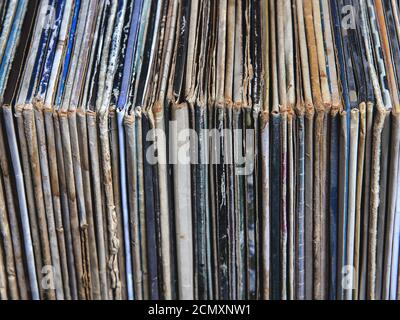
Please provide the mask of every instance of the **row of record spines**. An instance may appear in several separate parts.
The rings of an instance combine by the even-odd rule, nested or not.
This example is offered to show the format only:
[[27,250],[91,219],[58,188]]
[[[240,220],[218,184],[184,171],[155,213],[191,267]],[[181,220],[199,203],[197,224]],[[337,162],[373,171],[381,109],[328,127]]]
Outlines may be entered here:
[[[359,181],[350,166],[354,164],[354,156],[358,154],[359,147],[354,148],[354,142],[359,142],[359,126],[356,131],[354,125],[363,126],[358,122],[363,112],[373,116],[371,121],[367,116],[370,132],[378,132],[371,137],[370,152],[372,156],[369,170],[365,168],[366,176],[370,175],[374,184],[378,183],[389,190],[388,196],[383,192],[377,193],[375,189],[368,190],[367,182],[362,198],[365,202],[363,212],[369,205],[366,194],[372,194],[370,218],[365,220],[373,222],[373,227],[368,226],[368,232],[372,232],[372,240],[374,236],[374,223],[381,230],[389,229],[384,234],[389,235],[388,240],[383,240],[383,236],[378,237],[378,244],[368,241],[368,254],[363,253],[368,259],[368,283],[375,283],[374,269],[384,262],[374,262],[374,246],[383,246],[389,252],[393,223],[390,218],[397,207],[394,200],[396,192],[393,178],[385,185],[388,173],[394,173],[396,168],[396,127],[393,123],[393,132],[389,133],[390,129],[390,120],[384,121],[387,116],[387,110],[393,108],[392,122],[396,123],[397,116],[396,85],[396,71],[395,64],[390,64],[391,59],[398,60],[396,48],[398,38],[395,31],[398,26],[395,22],[398,12],[397,1],[378,1],[374,4],[369,1],[354,2],[348,1],[320,1],[304,2],[298,1],[270,2],[246,2],[224,1],[220,3],[206,2],[199,4],[185,1],[181,2],[172,1],[167,4],[159,2],[146,3],[149,16],[145,23],[138,30],[138,38],[143,35],[143,60],[141,64],[133,65],[128,72],[136,71],[138,81],[131,81],[129,88],[129,103],[118,107],[127,110],[125,117],[132,117],[142,119],[145,132],[151,124],[151,117],[155,112],[154,106],[160,106],[154,102],[161,102],[166,120],[170,112],[181,121],[183,125],[194,126],[185,117],[188,113],[194,121],[199,121],[199,126],[204,125],[202,118],[196,118],[196,114],[189,111],[198,110],[199,115],[205,106],[211,107],[209,115],[217,128],[220,124],[230,126],[230,121],[221,122],[221,116],[225,116],[229,119],[233,114],[243,116],[245,120],[245,125],[260,127],[261,142],[257,145],[263,158],[257,160],[264,164],[266,150],[261,148],[262,143],[279,142],[270,145],[271,161],[267,164],[272,166],[270,172],[271,177],[270,186],[272,192],[268,195],[266,189],[261,197],[260,189],[266,179],[266,173],[259,169],[261,164],[256,163],[257,170],[256,175],[246,176],[245,181],[245,195],[237,190],[228,190],[238,199],[246,198],[246,202],[246,229],[242,231],[247,237],[245,242],[248,249],[244,253],[245,266],[250,265],[248,273],[242,278],[234,273],[248,267],[236,268],[234,260],[230,262],[229,277],[226,273],[225,263],[235,254],[229,251],[226,234],[225,226],[230,226],[228,205],[223,205],[221,211],[215,208],[211,209],[214,225],[219,227],[211,232],[222,237],[213,246],[213,266],[205,272],[199,274],[199,279],[195,278],[194,285],[202,285],[202,290],[194,290],[195,294],[206,298],[219,297],[248,297],[301,298],[305,296],[319,298],[328,297],[332,298],[346,294],[339,288],[337,295],[335,289],[340,287],[335,278],[335,259],[351,259],[351,254],[344,253],[352,243],[346,235],[351,228],[347,222],[351,220],[352,207],[354,203],[347,194],[354,191],[354,178]],[[100,130],[116,124],[109,121],[114,115],[109,112],[108,104],[118,104],[117,99],[123,78],[127,51],[123,53],[127,42],[130,13],[136,8],[132,2],[129,7],[124,0],[114,4],[99,2],[97,9],[104,5],[99,24],[99,33],[103,35],[103,40],[96,39],[95,47],[100,53],[86,54],[86,61],[97,62],[84,71],[78,68],[86,68],[87,62],[79,64],[78,54],[82,52],[75,42],[79,39],[78,32],[74,41],[71,36],[75,20],[77,30],[87,26],[82,22],[85,16],[80,17],[81,11],[76,7],[83,5],[77,0],[70,12],[72,16],[70,39],[66,47],[65,62],[58,83],[52,92],[58,93],[50,98],[51,104],[43,107],[60,107],[59,118],[66,110],[73,113],[74,108],[81,109],[83,105],[89,113],[96,111],[99,119]],[[293,252],[286,253],[288,232],[284,230],[274,234],[293,217],[293,204],[298,213],[301,202],[295,203],[297,199],[293,188],[287,187],[285,180],[295,174],[291,157],[295,157],[294,146],[301,148],[302,143],[306,144],[303,152],[307,154],[307,147],[317,151],[320,147],[321,154],[312,154],[319,158],[305,160],[305,189],[313,183],[326,178],[326,167],[320,166],[320,160],[326,166],[326,151],[329,150],[331,159],[329,182],[330,195],[335,199],[335,188],[339,190],[338,208],[334,208],[335,201],[329,200],[330,209],[329,214],[338,214],[339,239],[329,238],[329,251],[325,248],[325,253],[330,252],[329,264],[318,257],[321,251],[312,251],[311,258],[317,262],[311,267],[318,271],[313,272],[294,270],[292,265],[288,268],[286,264],[281,264],[280,260],[293,257]],[[19,75],[23,69],[23,74],[19,77],[20,85],[15,86],[15,80],[5,87],[3,101],[17,107],[23,104],[22,112],[24,120],[29,118],[29,104],[40,105],[40,99],[35,101],[35,95],[44,93],[32,88],[32,83],[42,83],[39,69],[34,62],[32,77],[26,76],[28,67],[23,67],[24,63],[13,65],[10,74]],[[326,210],[327,200],[318,194],[319,188],[314,187],[314,191],[305,191],[305,214],[306,224],[321,228],[318,221]],[[167,34],[168,22],[176,27],[175,46],[172,58],[172,70],[169,69],[170,62],[165,60],[168,52],[161,46],[157,51],[154,46],[156,30],[160,30],[159,35]],[[287,142],[294,137],[290,134],[297,125],[306,127],[306,138],[314,140],[313,131],[320,129],[325,136],[331,135],[330,147],[324,150],[324,144],[317,145],[309,140],[302,142],[301,137],[298,144]],[[87,73],[87,81],[82,81],[81,88],[75,87],[74,98],[64,103],[63,83],[69,77],[74,80],[70,67]],[[271,251],[272,259],[262,260],[268,240],[264,235],[262,239],[252,238],[253,233],[259,233],[252,228],[267,220],[267,215],[271,217],[272,227]],[[353,5],[360,16],[360,22],[356,22],[356,29],[351,29],[347,32],[342,31],[341,20],[343,9],[347,5]],[[186,293],[179,291],[184,289],[178,278],[191,274],[191,269],[182,266],[183,262],[172,261],[182,259],[182,256],[171,259],[172,268],[181,269],[178,273],[176,288],[170,292],[174,296],[186,297]],[[169,199],[170,206],[169,211],[170,215],[171,231],[175,228],[174,223],[175,217],[181,213],[178,207],[192,195],[187,195],[182,201],[176,194]],[[233,170],[224,166],[206,168],[213,173],[212,189],[225,183],[226,170]],[[114,159],[101,163],[101,178],[107,181],[110,176],[115,177],[117,174],[111,175],[110,169],[118,168],[119,156],[114,154]],[[328,44],[321,44],[318,32],[323,31],[326,38],[330,24],[332,30],[330,37],[334,42],[337,53],[332,61],[332,55],[327,48]],[[38,46],[43,51],[38,55],[30,50],[26,58],[27,63],[40,56],[43,64],[52,58],[45,53],[47,46],[39,41]],[[109,199],[119,184],[105,186],[107,206],[117,202],[119,198]],[[191,187],[194,200],[196,195],[196,178],[189,181],[179,181],[178,186]],[[37,31],[35,27],[32,31],[34,40],[38,38],[37,34],[41,34],[46,41],[51,38],[47,28]],[[323,222],[322,228],[331,228],[327,234],[335,234],[335,216],[329,218],[329,223]],[[165,298],[165,288],[159,284],[154,286],[150,286],[155,298],[159,297],[159,291]],[[328,240],[322,231],[320,234],[311,233],[321,245],[327,245]],[[193,211],[203,213],[198,207],[203,207],[204,201],[189,201]],[[100,50],[107,47],[105,43],[108,35],[112,35],[109,45],[111,51],[108,56],[102,55]],[[21,96],[21,89],[16,96],[11,88],[26,88],[28,92],[27,101]],[[145,201],[147,212],[160,212],[153,207],[157,201]],[[170,177],[175,184],[166,189],[173,190],[176,183],[175,168],[170,168]],[[12,132],[5,129],[9,151],[12,147]],[[100,154],[107,153],[107,141],[100,138],[101,149]],[[298,278],[305,277],[312,287],[303,288]],[[205,64],[204,71],[192,62],[198,57]],[[226,191],[216,192],[217,202],[224,201]],[[368,284],[368,298],[375,297],[375,287]],[[204,172],[198,167],[185,172],[199,172],[200,179],[204,179]],[[271,127],[270,133],[272,140],[266,140],[265,124]],[[393,152],[389,152],[388,143],[380,143],[382,139],[394,143]],[[144,181],[145,186],[151,186],[151,175],[146,175]],[[153,275],[166,266],[151,266]],[[388,259],[383,256],[384,250],[378,250],[377,260]],[[320,59],[321,51],[325,52],[325,71]],[[148,238],[160,247],[164,246],[160,239]],[[175,14],[175,25],[167,18],[171,12]],[[318,24],[317,12],[322,12],[323,23]],[[339,171],[340,180],[334,183],[335,169]],[[270,208],[265,208],[266,196],[271,198]],[[10,120],[7,107],[4,108],[4,119]],[[177,241],[172,233],[171,237],[172,249],[178,244],[173,241]],[[191,27],[209,31],[192,33]],[[163,67],[162,78],[154,66]],[[113,216],[107,217],[106,225],[111,225]],[[247,285],[233,283],[244,278]],[[251,251],[258,240],[258,253]],[[107,73],[101,68],[108,59]],[[102,123],[103,112],[107,113],[106,123]],[[157,40],[167,46],[166,37]],[[169,83],[163,87],[163,78],[170,79]],[[211,278],[211,269],[220,270]],[[158,79],[158,82],[148,85],[152,78]],[[155,170],[145,166],[146,174]],[[38,13],[44,8],[43,1],[39,5]],[[89,13],[95,6],[86,4]],[[73,60],[75,56],[75,64],[67,64],[68,59]],[[324,71],[328,75],[329,83],[324,80]],[[114,23],[109,23],[114,14],[117,18]],[[180,114],[176,115],[176,110],[180,111],[184,110],[182,119]],[[334,254],[336,245],[341,246],[338,253]],[[90,297],[84,289],[81,297]],[[195,21],[191,24],[193,13],[197,13]],[[392,37],[385,38],[385,32],[392,33]],[[272,200],[279,193],[281,201]],[[150,261],[157,261],[156,257],[149,255]],[[308,70],[302,63],[309,60]],[[187,73],[194,75],[192,79],[187,80]],[[51,2],[57,8],[62,2]],[[198,96],[189,96],[198,89]],[[235,30],[234,37],[230,32],[233,25]],[[288,229],[293,228],[293,220],[290,221]],[[17,164],[12,163],[14,173],[19,171],[14,168]],[[338,266],[346,265],[341,261],[337,261]],[[381,170],[381,166],[388,168],[388,172]],[[204,237],[205,233],[200,231],[199,238]],[[327,126],[328,121],[332,121],[333,127]],[[290,173],[281,175],[287,168]],[[302,18],[304,22],[303,28],[299,22]],[[108,232],[115,237],[115,230]],[[21,132],[27,135],[25,126]],[[311,238],[307,238],[303,240],[310,243]],[[119,267],[123,269],[124,263],[119,263]],[[324,279],[329,273],[329,282]],[[192,88],[192,84],[197,84],[198,88]],[[286,127],[292,128],[292,131],[286,131]],[[221,260],[215,258],[221,253]],[[243,17],[237,22],[236,16]],[[262,110],[261,119],[257,115]],[[325,116],[321,116],[321,111],[325,111]],[[227,180],[234,178],[228,174]],[[157,198],[157,194],[153,191],[153,197]],[[363,239],[367,237],[363,229]],[[116,238],[122,240],[121,233]],[[321,269],[329,272],[321,274]],[[232,72],[235,76],[239,73],[239,77],[232,77]],[[270,265],[272,274],[268,275]],[[23,162],[30,161],[28,156]],[[315,169],[315,178],[311,173]],[[80,216],[77,222],[85,218]],[[158,257],[162,261],[162,252]],[[79,102],[71,105],[70,101]],[[143,223],[150,228],[154,226]],[[377,205],[377,201],[385,205]],[[238,35],[237,29],[243,34]],[[230,84],[225,79],[232,80]],[[254,111],[256,115],[253,124]],[[111,147],[111,153],[116,149]],[[292,277],[294,271],[297,277]],[[237,46],[243,50],[236,50]],[[388,209],[384,208],[388,202]],[[125,9],[126,14],[121,16]],[[256,205],[253,204],[256,196]],[[124,275],[120,273],[121,280]],[[202,16],[199,12],[206,13]],[[383,73],[388,73],[387,78]],[[378,272],[378,277],[383,276]],[[317,137],[321,132],[317,131]],[[388,38],[391,42],[389,47]],[[383,155],[381,160],[379,154]],[[280,213],[278,218],[276,212]],[[118,286],[118,281],[114,284]],[[118,58],[121,62],[117,63]]]

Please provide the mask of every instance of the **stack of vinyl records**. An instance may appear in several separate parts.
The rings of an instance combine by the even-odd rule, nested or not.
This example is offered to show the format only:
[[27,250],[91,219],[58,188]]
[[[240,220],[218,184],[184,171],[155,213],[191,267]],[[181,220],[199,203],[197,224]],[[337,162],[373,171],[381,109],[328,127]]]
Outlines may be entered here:
[[368,300],[400,298],[399,250],[400,239],[400,0],[113,0],[1,0],[0,13],[0,300],[11,299],[203,299],[239,300],[248,299],[301,300],[308,299]]

